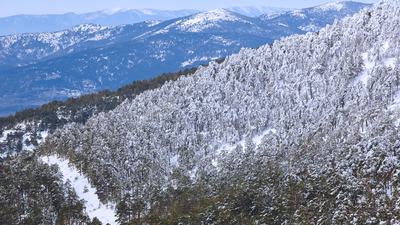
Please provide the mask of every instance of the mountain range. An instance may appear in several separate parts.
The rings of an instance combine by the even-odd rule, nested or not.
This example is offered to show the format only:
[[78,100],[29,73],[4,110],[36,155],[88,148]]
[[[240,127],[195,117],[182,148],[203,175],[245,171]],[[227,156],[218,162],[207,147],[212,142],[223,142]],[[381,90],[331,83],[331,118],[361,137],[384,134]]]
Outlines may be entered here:
[[[79,14],[72,13],[48,15],[18,15],[0,18],[0,35],[8,35],[26,33],[30,33],[53,32],[68,29],[74,26],[90,23],[105,26],[115,26],[125,24],[130,24],[137,23],[149,20],[163,21],[183,17],[200,12],[199,10],[177,10],[173,11],[169,10],[143,9],[132,9],[114,8],[95,12]],[[283,11],[288,11],[295,10],[292,8],[283,8],[247,6],[249,7],[231,7],[226,9],[250,17],[254,17],[269,13]]]
[[1,115],[7,115],[17,110],[40,105],[52,100],[59,100],[105,89],[115,89],[134,80],[148,79],[160,75],[164,72],[174,71],[206,63],[212,60],[220,59],[237,51],[244,47],[256,48],[267,43],[271,44],[276,40],[288,35],[306,33],[303,27],[320,27],[322,23],[331,24],[334,20],[357,12],[363,8],[371,5],[346,1],[336,3],[339,7],[318,7],[306,10],[302,13],[294,12],[271,17],[263,16],[252,18],[224,9],[213,10],[162,22],[158,21],[150,21],[129,25],[123,25],[111,27],[89,24],[76,26],[67,30],[51,33],[33,33],[13,35],[0,37],[0,77],[3,81],[0,90]]

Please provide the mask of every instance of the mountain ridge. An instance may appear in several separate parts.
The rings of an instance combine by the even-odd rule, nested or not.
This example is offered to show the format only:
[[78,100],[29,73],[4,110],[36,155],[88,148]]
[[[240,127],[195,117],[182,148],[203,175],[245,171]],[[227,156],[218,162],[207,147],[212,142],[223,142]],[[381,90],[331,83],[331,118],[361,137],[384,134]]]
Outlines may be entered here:
[[[67,29],[74,26],[88,23],[97,24],[104,26],[116,26],[126,24],[130,24],[142,22],[149,20],[163,21],[183,17],[203,11],[198,10],[185,9],[179,10],[167,10],[145,9],[132,9],[114,8],[88,13],[77,14],[73,13],[68,13],[56,15],[18,15],[0,18],[0,25],[2,28],[0,32],[0,36],[15,34],[45,32],[55,32],[61,30]],[[267,13],[279,11],[285,11],[294,10],[290,8],[261,7],[247,6],[249,7],[231,7],[227,9],[251,17],[255,17]]]
[[78,14],[72,13],[67,13],[59,15],[19,15],[1,18],[0,19],[0,25],[5,28],[0,32],[0,36],[16,34],[46,32],[56,32],[62,30],[68,29],[74,26],[90,23],[95,24],[100,24],[103,26],[116,26],[126,24],[130,24],[143,22],[147,20],[168,20],[193,14],[199,12],[198,10],[178,10],[174,11],[166,10],[142,9],[121,10],[110,9],[108,10],[103,10],[91,13]]

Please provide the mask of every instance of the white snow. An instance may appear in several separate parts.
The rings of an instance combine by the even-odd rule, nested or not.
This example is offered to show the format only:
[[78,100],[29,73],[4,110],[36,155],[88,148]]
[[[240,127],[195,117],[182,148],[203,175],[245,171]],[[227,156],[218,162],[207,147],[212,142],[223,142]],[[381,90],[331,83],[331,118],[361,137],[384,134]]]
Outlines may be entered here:
[[323,11],[334,10],[339,11],[345,6],[340,2],[332,2],[334,3],[330,3],[319,6],[315,8],[316,12],[317,10],[319,11]]
[[374,63],[368,60],[368,52],[366,52],[362,54],[362,56],[365,68],[363,72],[357,77],[354,80],[354,84],[358,83],[359,81],[363,82],[364,85],[367,85],[367,81],[369,77],[368,76],[368,72],[374,67]]
[[273,12],[275,13],[270,13],[264,16],[263,17],[264,20],[272,19],[282,15],[286,14],[286,12]]
[[309,32],[315,32],[321,29],[321,27],[319,27],[313,24],[308,24],[310,25],[303,26],[299,26],[298,28],[304,31]]
[[218,23],[216,22],[227,21],[239,21],[245,23],[251,23],[247,21],[242,19],[241,19],[234,14],[230,11],[225,9],[215,9],[217,10],[213,10],[206,12],[200,13],[193,15],[190,19],[182,20],[181,21],[178,27],[181,31],[194,32],[200,32],[210,27],[215,27],[213,26],[219,27]]
[[170,164],[171,166],[176,165],[178,165],[178,155],[174,155],[174,156],[170,158]]
[[[367,85],[368,80],[370,77],[370,71],[376,66],[394,67],[395,61],[395,57],[391,57],[382,59],[377,66],[373,61],[368,58],[369,51],[373,51],[373,47],[366,52],[362,54],[363,61],[364,65],[364,69],[359,76],[354,79],[354,84],[361,82],[365,85]],[[390,110],[400,109],[400,91],[396,91],[393,97],[393,101],[389,107]],[[389,42],[384,42],[381,46],[381,50],[384,54],[389,48]],[[396,123],[398,126],[400,123],[400,118],[399,118]]]
[[106,39],[110,37],[111,36],[111,32],[109,30],[108,32],[101,34],[97,34],[93,37],[92,38],[88,38],[87,41],[96,41]]
[[[68,166],[68,160],[61,159],[54,156],[45,156],[41,158],[45,162],[49,164],[58,164],[63,175],[63,181],[66,182],[68,178],[71,182],[72,187],[76,190],[78,196],[86,201],[86,211],[92,220],[95,216],[104,224],[108,223],[112,224],[116,224],[115,220],[117,219],[114,215],[115,204],[104,205],[100,203],[98,197],[95,193],[96,189],[91,187],[86,178],[82,175],[79,172],[76,168],[72,166]],[[85,185],[88,189],[88,192],[84,193],[84,189]]]
[[[224,9],[217,9],[192,15],[190,18],[179,20],[172,24],[154,33],[152,35],[167,33],[171,28],[175,28],[187,32],[200,32],[208,28],[213,27],[219,27],[218,22],[225,21],[240,21],[244,23],[251,23],[241,19],[235,16],[235,14],[228,10]],[[141,36],[145,35],[146,33],[142,35]]]
[[163,21],[149,20],[148,21],[144,21],[146,22],[148,27],[151,27],[161,23]]
[[105,14],[112,15],[122,10],[122,8],[115,8],[111,9],[105,10],[103,11]]
[[65,89],[57,91],[58,94],[70,97],[78,97],[86,93],[78,90],[74,90],[63,88]]
[[[354,84],[355,84],[360,81],[363,82],[364,85],[367,85],[367,82],[369,78],[369,71],[376,66],[374,62],[371,61],[368,57],[368,53],[374,49],[372,48],[362,54],[362,56],[365,69],[363,70],[359,76],[354,79]],[[382,65],[387,66],[385,67],[392,66],[393,68],[394,64],[395,58],[393,57],[389,58],[387,58],[383,60],[382,61]],[[382,50],[385,51],[389,48],[389,44],[390,43],[386,42],[382,44]]]
[[[22,50],[29,54],[35,54],[38,59],[45,57],[66,48],[70,47],[87,39],[92,40],[99,40],[109,38],[110,33],[105,31],[104,34],[98,34],[94,37],[90,38],[89,34],[91,34],[102,31],[106,29],[110,29],[112,27],[90,24],[83,24],[72,27],[71,29],[54,32],[32,33],[18,34],[0,37],[0,44],[4,49],[0,52],[7,52],[14,48],[13,44],[17,43],[19,41],[24,40],[28,40],[40,42],[45,44],[46,48],[37,48]],[[69,37],[71,33],[80,33],[80,36],[73,38],[73,39]],[[22,45],[26,46],[26,42]]]
[[301,12],[304,12],[301,10],[296,10],[291,13],[293,17],[294,16],[299,17],[303,19],[305,19],[307,16]]
[[[271,133],[275,133],[276,131],[275,129],[271,128],[270,128],[266,130],[260,135],[257,135],[252,138],[252,140],[255,144],[257,147],[261,142],[262,138],[266,135],[270,134]],[[229,145],[227,144],[223,145],[220,149],[233,150],[237,145],[241,144],[244,150],[245,146],[245,140],[243,137],[243,139],[233,145]]]
[[61,75],[60,75],[56,73],[52,72],[52,74],[46,74],[46,78],[43,79],[47,80],[51,80],[54,79],[61,78]]
[[[7,135],[9,134],[13,134],[16,132],[20,132],[26,129],[27,124],[23,123],[19,123],[13,128],[15,129],[10,129],[4,130],[3,135],[4,136],[0,136],[0,143],[8,141],[7,140]],[[39,131],[41,132],[37,132],[38,137],[37,141],[39,145],[45,141],[45,139],[48,135],[48,131]],[[33,145],[27,146],[24,144],[23,146],[22,150],[25,151],[34,151],[32,150],[36,147]],[[26,139],[30,138],[31,132],[28,132],[23,135],[22,143],[23,141],[23,144],[25,141]],[[3,158],[7,157],[8,152],[7,152],[0,154],[0,157]],[[9,156],[13,156],[17,154],[18,153],[14,152]]]
[[192,59],[190,59],[188,60],[182,63],[181,62],[181,67],[185,67],[186,66],[191,65],[195,62],[200,61],[206,61],[210,58],[206,57],[198,58],[200,57],[196,57]]
[[[223,144],[216,152],[217,155],[221,154],[222,151],[226,151],[229,152],[236,148],[237,145],[242,145],[244,151],[245,147],[245,138],[243,138],[243,139],[234,144],[235,145]],[[257,147],[261,142],[263,137],[272,133],[276,133],[276,130],[272,128],[269,128],[267,129],[259,135],[254,136],[252,139],[252,140],[256,146]],[[218,165],[217,159],[215,159],[211,161],[213,165],[216,166]]]

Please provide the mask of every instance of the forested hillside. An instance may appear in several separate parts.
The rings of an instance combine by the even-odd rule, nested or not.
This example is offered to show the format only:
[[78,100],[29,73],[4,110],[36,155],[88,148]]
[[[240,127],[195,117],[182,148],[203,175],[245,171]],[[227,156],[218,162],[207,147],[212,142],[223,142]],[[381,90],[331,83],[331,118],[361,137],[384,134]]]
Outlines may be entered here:
[[317,32],[291,36],[256,49],[243,49],[220,64],[211,62],[208,67],[201,67],[192,75],[180,78],[175,82],[168,82],[160,88],[144,92],[132,100],[126,100],[109,113],[101,113],[91,118],[84,124],[72,124],[54,132],[40,149],[40,155],[57,155],[68,159],[89,179],[103,203],[116,202],[118,223],[208,224],[399,224],[400,216],[399,168],[400,146],[398,127],[399,112],[400,38],[400,0],[381,1],[371,9],[364,9],[353,17],[326,27]]

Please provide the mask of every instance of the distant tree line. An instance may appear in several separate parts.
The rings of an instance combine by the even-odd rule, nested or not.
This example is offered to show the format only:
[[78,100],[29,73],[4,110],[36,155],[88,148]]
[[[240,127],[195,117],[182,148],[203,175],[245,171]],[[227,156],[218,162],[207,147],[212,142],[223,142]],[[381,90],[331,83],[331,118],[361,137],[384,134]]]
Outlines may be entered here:
[[[173,80],[173,81],[177,80],[180,76],[194,73],[198,69],[194,66],[193,68],[177,71],[174,73],[164,73],[160,76],[146,80],[135,81],[129,84],[119,88],[115,91],[112,91],[108,89],[100,91],[97,93],[86,94],[76,98],[73,97],[69,98],[65,101],[54,100],[35,109],[31,108],[16,112],[15,114],[0,118],[0,133],[5,129],[10,128],[23,121],[40,121],[39,127],[43,130],[48,129],[53,130],[57,128],[63,127],[64,124],[71,122],[77,122],[84,123],[91,116],[100,112],[106,112],[113,109],[125,99],[130,99],[139,94],[147,90],[152,90],[161,87],[165,82]],[[68,114],[68,118],[62,117],[61,119],[56,113],[61,110],[64,114]]]

